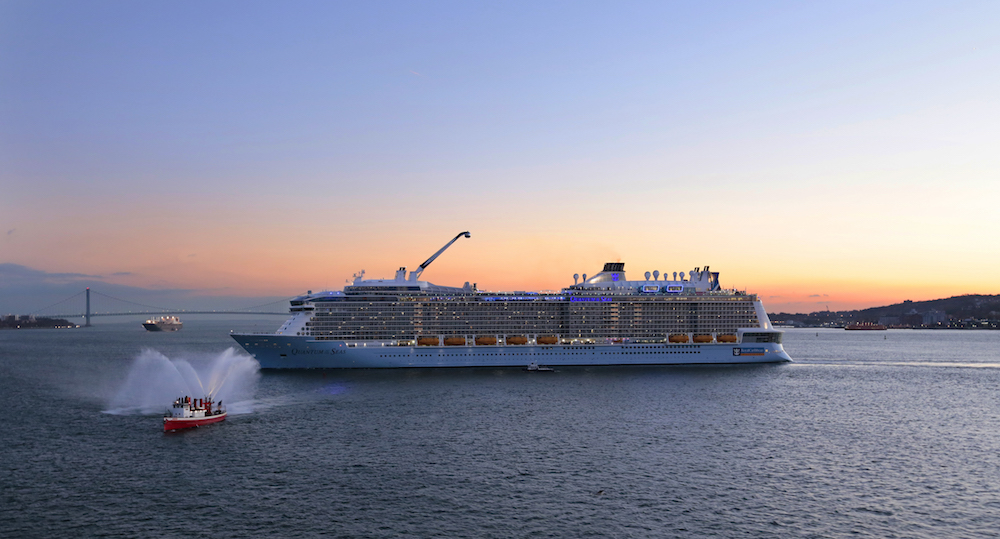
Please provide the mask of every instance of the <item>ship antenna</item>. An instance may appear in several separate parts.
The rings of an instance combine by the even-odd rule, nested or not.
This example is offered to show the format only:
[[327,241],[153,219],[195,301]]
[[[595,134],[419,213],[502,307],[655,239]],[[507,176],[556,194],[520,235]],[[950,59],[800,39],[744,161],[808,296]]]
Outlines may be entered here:
[[428,259],[415,270],[410,272],[409,279],[411,281],[416,281],[422,273],[424,269],[428,266],[457,240],[462,237],[470,238],[471,236],[470,232],[466,231],[459,234]]

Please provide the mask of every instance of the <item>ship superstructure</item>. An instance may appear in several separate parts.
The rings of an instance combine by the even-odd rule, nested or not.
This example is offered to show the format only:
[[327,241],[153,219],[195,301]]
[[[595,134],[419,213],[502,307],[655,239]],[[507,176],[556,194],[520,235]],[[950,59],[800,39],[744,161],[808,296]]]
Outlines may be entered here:
[[233,334],[233,338],[259,361],[262,368],[347,368],[472,366],[581,365],[738,363],[790,361],[781,344],[782,333],[773,328],[758,296],[720,287],[718,273],[702,267],[670,276],[647,272],[642,280],[628,280],[622,262],[606,263],[601,271],[555,293],[529,292],[495,293],[481,291],[467,282],[461,287],[440,286],[418,279],[425,268],[460,238],[471,236],[463,231],[409,275],[402,266],[391,279],[365,279],[362,271],[343,291],[310,293],[291,300],[290,317],[275,334]]

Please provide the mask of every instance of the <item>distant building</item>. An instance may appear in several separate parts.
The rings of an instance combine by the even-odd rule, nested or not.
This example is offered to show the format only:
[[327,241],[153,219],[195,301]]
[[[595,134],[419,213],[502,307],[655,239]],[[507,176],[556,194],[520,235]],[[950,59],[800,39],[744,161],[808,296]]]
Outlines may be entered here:
[[899,316],[881,316],[878,321],[879,325],[892,326],[896,326],[900,325],[901,321]]
[[930,310],[922,314],[922,323],[926,326],[940,324],[947,322],[948,318],[947,314],[945,312],[937,310]]
[[911,308],[908,312],[901,317],[901,322],[905,325],[916,327],[923,324],[923,316],[914,309]]

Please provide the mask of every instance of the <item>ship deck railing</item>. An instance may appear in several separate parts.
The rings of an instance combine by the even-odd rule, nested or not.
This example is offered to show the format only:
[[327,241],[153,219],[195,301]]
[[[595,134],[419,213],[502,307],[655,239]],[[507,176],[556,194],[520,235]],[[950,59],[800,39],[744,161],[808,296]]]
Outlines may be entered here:
[[[497,335],[495,344],[476,344],[474,335],[423,335],[413,338],[379,339],[360,339],[342,336],[301,336],[314,341],[342,341],[349,347],[418,347],[423,348],[492,347],[559,346],[602,346],[639,345],[667,345],[671,346],[694,345],[730,345],[739,344],[739,339],[735,342],[718,341],[718,335],[736,335],[736,333],[688,332],[673,335],[687,335],[687,340],[682,342],[671,341],[669,337],[642,338],[630,337],[585,338],[559,337],[557,343],[540,343],[537,338],[543,334],[530,336],[524,344],[506,343],[507,335]],[[418,338],[437,337],[438,344],[419,345]],[[465,344],[445,344],[445,338],[465,338]],[[712,335],[711,341],[698,342],[693,338],[697,335]]]

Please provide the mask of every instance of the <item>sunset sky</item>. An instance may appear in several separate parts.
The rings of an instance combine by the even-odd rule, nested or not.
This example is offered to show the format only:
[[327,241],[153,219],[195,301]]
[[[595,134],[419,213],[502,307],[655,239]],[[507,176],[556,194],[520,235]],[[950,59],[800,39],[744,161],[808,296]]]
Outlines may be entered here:
[[414,268],[460,231],[471,231],[422,275],[431,282],[496,290],[554,290],[573,283],[573,273],[594,274],[606,261],[622,261],[632,277],[710,265],[724,285],[759,293],[771,313],[850,309],[969,293],[1000,294],[1000,2],[252,2],[0,1],[0,313],[34,311],[89,286],[128,299],[178,306],[211,301],[244,305],[312,290],[338,289],[361,268],[371,277],[391,277],[399,265]]

